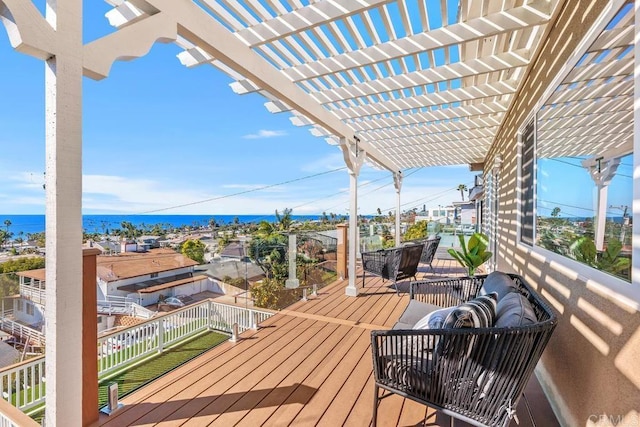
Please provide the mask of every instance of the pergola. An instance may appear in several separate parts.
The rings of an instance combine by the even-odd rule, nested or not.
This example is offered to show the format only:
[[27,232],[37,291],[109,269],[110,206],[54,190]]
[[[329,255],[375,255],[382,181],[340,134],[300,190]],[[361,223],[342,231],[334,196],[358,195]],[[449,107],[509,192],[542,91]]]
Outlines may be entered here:
[[[82,270],[81,233],[82,76],[97,79],[106,78],[114,61],[142,57],[157,42],[172,42],[184,49],[177,57],[187,68],[207,63],[235,79],[231,87],[238,94],[257,92],[267,98],[266,107],[273,113],[288,112],[294,125],[310,127],[312,133],[341,148],[351,177],[350,241],[357,241],[357,178],[364,161],[393,174],[399,204],[403,169],[427,166],[482,163],[525,75],[540,49],[540,41],[563,0],[256,0],[106,0],[114,8],[106,15],[116,31],[95,41],[83,43],[82,0],[50,0],[44,17],[30,0],[0,0],[0,15],[15,49],[46,61],[47,300],[47,420],[61,426],[79,423],[81,376],[70,378],[69,372],[77,372],[82,356],[80,346],[70,345],[82,335],[80,299]],[[355,280],[356,244],[350,246],[348,295],[357,295]],[[396,215],[397,234],[400,216]]]

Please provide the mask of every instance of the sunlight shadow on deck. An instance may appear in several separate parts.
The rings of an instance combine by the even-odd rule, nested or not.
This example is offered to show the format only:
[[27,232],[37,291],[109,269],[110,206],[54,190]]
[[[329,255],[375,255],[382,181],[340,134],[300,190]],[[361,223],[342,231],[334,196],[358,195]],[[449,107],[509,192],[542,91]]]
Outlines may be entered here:
[[[273,392],[280,397],[287,396],[287,404],[307,404],[318,390],[303,384],[296,383],[289,386],[273,388],[251,390],[244,392],[226,393],[218,395],[204,396],[188,399],[181,399],[158,403],[141,403],[129,405],[126,408],[147,415],[129,425],[146,425],[155,422],[178,421],[231,412],[248,411],[256,409],[282,405],[282,399],[269,399]],[[154,420],[154,412],[162,408],[157,420]]]

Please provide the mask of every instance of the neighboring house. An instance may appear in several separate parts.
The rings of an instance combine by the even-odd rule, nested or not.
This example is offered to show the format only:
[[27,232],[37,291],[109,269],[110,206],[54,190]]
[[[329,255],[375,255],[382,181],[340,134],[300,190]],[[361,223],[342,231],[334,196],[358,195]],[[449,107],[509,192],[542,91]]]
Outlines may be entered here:
[[99,242],[90,242],[90,247],[94,247],[100,249],[104,255],[119,254],[121,251],[121,245],[119,241],[104,240]]
[[475,202],[471,201],[462,201],[458,202],[454,202],[452,203],[455,209],[456,214],[455,219],[456,223],[466,225],[475,225],[477,221],[476,220],[476,211]]
[[445,225],[453,224],[455,220],[456,216],[456,208],[453,204],[448,206],[439,206],[435,208],[426,209],[421,212],[416,213],[415,222],[426,220],[431,222],[432,221],[438,222]]
[[220,258],[235,259],[240,260],[245,258],[245,252],[244,247],[242,242],[230,242],[222,251],[220,254]]
[[[19,295],[13,298],[13,320],[30,327],[39,331],[43,331],[45,306],[45,279],[46,273],[45,269],[37,269],[26,271],[18,272],[19,282]],[[7,304],[5,302],[5,309]]]
[[155,249],[145,253],[126,253],[116,256],[97,256],[97,271],[98,299],[107,299],[115,297],[128,297],[143,306],[157,303],[161,295],[165,297],[183,294],[188,295],[212,289],[214,285],[206,275],[194,274],[194,268],[198,263],[170,249]]

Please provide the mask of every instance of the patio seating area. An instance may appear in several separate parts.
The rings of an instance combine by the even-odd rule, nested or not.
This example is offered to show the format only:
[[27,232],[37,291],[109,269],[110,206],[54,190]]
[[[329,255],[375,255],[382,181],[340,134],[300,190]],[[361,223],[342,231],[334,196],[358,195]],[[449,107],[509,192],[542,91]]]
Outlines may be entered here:
[[[338,281],[322,289],[318,296],[297,303],[261,324],[260,330],[245,332],[238,343],[226,342],[121,400],[125,407],[110,417],[101,414],[99,426],[142,425],[315,425],[370,425],[372,415],[374,382],[371,351],[371,330],[390,329],[408,304],[408,281],[398,282],[401,297],[397,296],[392,282],[367,277],[367,284],[356,299],[345,296],[346,281]],[[380,402],[378,426],[397,425],[462,426],[469,425],[400,396],[392,396]],[[532,377],[517,408],[520,426],[559,425],[536,379]],[[435,258],[432,271],[420,265],[418,280],[464,274],[456,261]]]

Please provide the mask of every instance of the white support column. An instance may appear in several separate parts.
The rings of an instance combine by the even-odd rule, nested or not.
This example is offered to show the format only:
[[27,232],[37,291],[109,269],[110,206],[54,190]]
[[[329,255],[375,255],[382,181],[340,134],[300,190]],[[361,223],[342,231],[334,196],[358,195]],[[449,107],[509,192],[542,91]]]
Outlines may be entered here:
[[83,418],[82,411],[83,374],[82,369],[82,265],[83,261],[81,204],[82,182],[82,28],[82,0],[47,1],[46,19],[56,31],[56,55],[45,63],[46,149],[46,290],[47,305],[45,317],[46,325],[46,380],[47,388],[46,423],[50,426],[81,426]]
[[401,171],[399,171],[393,175],[395,188],[397,197],[396,211],[395,224],[395,246],[399,246],[401,242],[401,232],[400,228],[401,224],[401,190],[403,177]]
[[288,249],[289,273],[289,277],[285,282],[285,287],[293,289],[299,287],[299,281],[296,276],[297,272],[296,266],[297,250],[297,240],[295,234],[289,234],[288,241],[289,246]]
[[359,238],[358,217],[358,198],[357,194],[358,176],[362,165],[367,155],[359,149],[358,144],[359,140],[355,137],[355,144],[351,145],[347,144],[346,138],[341,138],[340,143],[346,163],[349,169],[350,187],[350,202],[349,225],[348,252],[348,285],[345,291],[346,295],[354,297],[358,295],[358,290],[356,286],[356,263],[358,255],[358,242]]
[[613,150],[603,156],[586,159],[581,162],[583,167],[587,168],[595,184],[595,204],[594,237],[596,249],[601,252],[604,248],[604,239],[608,201],[608,186],[615,175],[622,156],[629,152],[627,147],[617,150]]
[[606,218],[608,198],[608,185],[598,185],[594,188],[595,196],[595,201],[596,205],[595,209],[594,234],[595,246],[598,251],[602,251],[604,248],[604,238],[606,222]]

